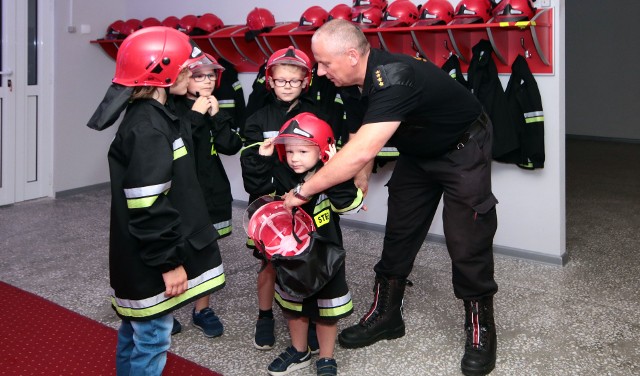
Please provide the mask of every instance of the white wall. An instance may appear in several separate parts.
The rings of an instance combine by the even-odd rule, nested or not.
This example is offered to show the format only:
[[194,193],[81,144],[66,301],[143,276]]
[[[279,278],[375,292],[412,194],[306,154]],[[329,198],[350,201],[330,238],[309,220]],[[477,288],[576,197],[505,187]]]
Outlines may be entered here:
[[[54,167],[53,181],[54,193],[104,182],[109,180],[108,168],[106,155],[116,127],[100,132],[89,129],[86,124],[111,82],[115,68],[114,61],[106,55],[98,45],[90,44],[90,40],[102,37],[109,24],[125,14],[124,1],[90,1],[56,0],[54,6],[55,19],[54,24],[55,36],[54,59]],[[79,30],[82,24],[91,26],[91,32],[83,35]],[[71,21],[76,27],[76,33],[67,33],[67,27]]]
[[[140,0],[133,2],[114,0],[105,5],[98,1],[90,1],[92,6],[75,4],[78,21],[92,23],[94,33],[87,37],[65,34],[56,38],[58,44],[68,44],[57,49],[56,62],[62,66],[56,69],[56,93],[67,97],[57,101],[56,124],[60,141],[56,141],[56,191],[75,188],[108,181],[106,161],[110,130],[100,133],[88,129],[84,125],[104,93],[113,73],[113,62],[96,45],[89,45],[89,40],[99,38],[111,21],[118,19],[155,17],[161,19],[171,15],[179,17],[188,14],[216,13],[226,24],[245,24],[247,12],[257,6],[270,9],[274,14],[277,22],[295,21],[306,8],[317,4],[328,10],[340,2],[333,0],[299,1],[281,0],[235,0],[232,7],[222,2],[203,2],[199,0],[183,0],[179,2],[163,2],[161,7],[155,0]],[[545,113],[545,127],[546,161],[544,169],[533,171],[522,170],[512,165],[494,163],[493,184],[495,193],[500,202],[498,207],[499,225],[495,240],[496,248],[498,252],[559,264],[565,258],[565,220],[564,141],[565,127],[564,94],[564,0],[552,0],[551,4],[555,7],[554,44],[555,74],[536,76],[541,91]],[[387,189],[383,186],[390,176],[392,165],[387,165],[373,177],[366,202],[370,210],[348,218],[375,226],[385,225]],[[231,180],[235,199],[247,201],[247,196],[243,189],[238,156],[224,158],[224,162]],[[68,10],[56,9],[57,30],[63,30]],[[241,79],[247,97],[255,74],[241,74]],[[443,233],[439,214],[429,232],[437,237]],[[502,76],[504,86],[509,76]],[[80,85],[86,89],[78,91]]]

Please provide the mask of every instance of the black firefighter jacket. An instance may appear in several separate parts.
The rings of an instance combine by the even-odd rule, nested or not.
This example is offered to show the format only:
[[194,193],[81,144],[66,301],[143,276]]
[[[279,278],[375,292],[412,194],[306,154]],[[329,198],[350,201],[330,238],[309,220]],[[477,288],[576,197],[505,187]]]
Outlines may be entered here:
[[183,122],[182,127],[191,127],[193,142],[193,152],[198,180],[203,193],[211,221],[221,237],[229,235],[232,229],[231,225],[232,203],[233,199],[229,180],[219,154],[230,155],[236,154],[242,148],[242,141],[239,135],[234,129],[234,121],[228,113],[221,110],[213,116],[191,110],[194,101],[182,96],[176,96],[174,100],[175,112]]
[[[130,104],[108,152],[112,193],[109,256],[110,280],[112,290],[112,306],[121,318],[131,320],[149,320],[166,314],[224,286],[225,280],[222,263],[216,239],[218,235],[209,221],[203,196],[199,186],[189,145],[190,137],[188,130],[180,128],[180,121],[156,100],[142,99]],[[178,296],[169,298],[164,295],[165,289],[162,274],[181,265],[185,268],[189,282],[189,290]]]

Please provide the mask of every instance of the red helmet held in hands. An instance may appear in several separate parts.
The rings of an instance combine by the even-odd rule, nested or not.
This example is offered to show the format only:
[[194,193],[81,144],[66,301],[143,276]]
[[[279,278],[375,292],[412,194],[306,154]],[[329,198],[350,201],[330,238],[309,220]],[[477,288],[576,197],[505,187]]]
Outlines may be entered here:
[[198,61],[204,56],[201,50],[186,35],[175,29],[162,26],[156,26],[141,29],[127,37],[122,43],[117,54],[115,75],[112,82],[118,84],[131,87],[136,86],[145,86],[168,87],[174,84],[183,68]]
[[291,46],[275,51],[268,59],[265,69],[265,81],[267,89],[271,89],[270,83],[271,73],[271,69],[273,66],[282,64],[299,66],[306,69],[307,88],[311,79],[312,69],[311,61],[307,54],[302,51]]
[[261,31],[267,28],[274,28],[276,23],[274,15],[268,10],[264,8],[257,8],[257,7],[248,13],[247,18],[247,23],[248,28],[252,31]]
[[247,208],[244,215],[243,224],[248,237],[252,239],[258,251],[263,253],[269,261],[275,254],[286,257],[295,256],[303,251],[309,246],[311,239],[310,233],[315,231],[313,220],[302,208],[296,208],[290,212],[284,207],[284,202],[281,197],[262,196],[250,204]]
[[353,8],[351,16],[352,17],[351,22],[362,29],[375,28],[381,24],[382,20],[383,13],[379,8],[373,7],[366,8]]
[[327,153],[330,149],[330,145],[334,145],[335,141],[334,134],[330,125],[313,114],[308,112],[303,112],[290,119],[281,128],[278,135],[274,141],[276,150],[281,161],[285,163],[286,157],[285,144],[289,143],[314,145],[319,148],[321,161],[325,163],[330,159]]
[[345,4],[338,4],[329,11],[328,20],[337,19],[343,19],[349,21],[351,20],[351,7]]
[[494,11],[494,17],[496,22],[514,22],[527,20],[531,20],[535,14],[536,10],[531,1],[532,0],[503,0],[500,4]]
[[396,0],[388,6],[386,11],[384,13],[382,21],[379,27],[381,28],[390,27],[402,27],[411,26],[418,20],[419,14],[417,6],[409,0]]
[[298,27],[290,31],[307,31],[314,30],[318,28],[324,24],[327,21],[329,13],[326,10],[319,6],[312,6],[304,11],[300,19]]
[[451,23],[452,25],[459,24],[486,23],[491,17],[491,3],[487,0],[461,0],[456,7],[454,17]]
[[454,18],[454,9],[452,4],[446,0],[429,0],[421,7],[419,19],[413,26],[421,26],[444,25],[448,24]]

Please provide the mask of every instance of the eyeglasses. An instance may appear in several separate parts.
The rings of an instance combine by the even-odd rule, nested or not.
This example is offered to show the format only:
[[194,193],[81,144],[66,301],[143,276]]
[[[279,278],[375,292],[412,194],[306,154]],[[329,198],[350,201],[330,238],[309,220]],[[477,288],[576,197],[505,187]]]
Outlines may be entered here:
[[293,88],[297,88],[301,86],[303,81],[298,79],[291,80],[277,79],[273,79],[274,85],[278,87],[284,87],[287,83]]
[[202,74],[192,75],[192,79],[197,82],[201,82],[205,80],[205,78],[207,78],[211,81],[215,81],[217,79],[217,75],[214,73],[211,73],[207,74]]

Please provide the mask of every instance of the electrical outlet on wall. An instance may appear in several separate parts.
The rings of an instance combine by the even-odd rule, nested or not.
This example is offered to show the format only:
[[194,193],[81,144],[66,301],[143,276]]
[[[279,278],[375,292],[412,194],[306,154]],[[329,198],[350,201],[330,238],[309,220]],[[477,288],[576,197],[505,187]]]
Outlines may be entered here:
[[550,7],[551,5],[551,0],[537,0],[535,5],[539,6],[540,7]]

